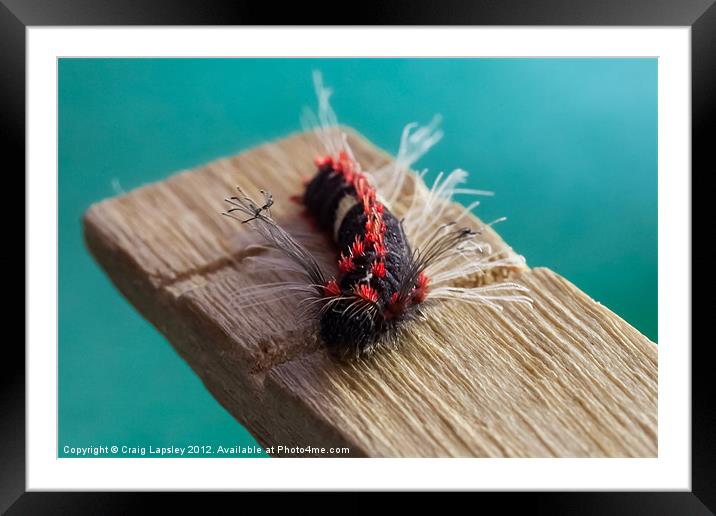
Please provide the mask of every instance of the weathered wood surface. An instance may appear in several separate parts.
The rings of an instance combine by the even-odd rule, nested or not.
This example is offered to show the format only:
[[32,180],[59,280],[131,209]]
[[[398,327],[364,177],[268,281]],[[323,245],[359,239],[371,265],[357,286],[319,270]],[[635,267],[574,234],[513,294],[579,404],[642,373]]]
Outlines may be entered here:
[[[329,357],[316,341],[314,331],[297,321],[295,300],[283,298],[270,307],[237,308],[237,301],[246,286],[281,278],[283,272],[250,267],[251,256],[267,252],[248,227],[221,215],[224,200],[239,185],[250,191],[268,187],[277,199],[272,215],[301,233],[310,230],[289,197],[301,191],[301,179],[313,175],[312,159],[319,151],[313,135],[294,136],[92,205],[83,219],[87,246],[123,294],[167,337],[220,403],[264,445],[349,447],[354,456],[623,457],[657,455],[657,347],[624,321],[549,269],[502,271],[529,288],[534,307],[512,304],[501,310],[449,302],[430,308],[428,320],[412,323],[404,333],[400,347],[358,362],[339,362]],[[391,158],[354,133],[349,133],[351,145],[366,169]],[[329,267],[334,258],[328,244],[315,249]],[[496,248],[506,247],[498,235],[489,229],[484,237]],[[500,274],[484,281],[501,281]]]

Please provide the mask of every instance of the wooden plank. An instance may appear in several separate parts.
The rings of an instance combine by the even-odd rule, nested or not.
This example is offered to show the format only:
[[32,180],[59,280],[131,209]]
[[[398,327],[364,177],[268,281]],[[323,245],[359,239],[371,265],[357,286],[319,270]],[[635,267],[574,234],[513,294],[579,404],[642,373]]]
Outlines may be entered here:
[[[452,303],[431,307],[427,319],[410,325],[401,338],[401,347],[358,362],[338,362],[324,352],[310,327],[298,319],[292,299],[278,300],[268,313],[265,307],[239,308],[238,303],[246,286],[282,278],[284,272],[251,268],[251,257],[268,251],[248,228],[220,215],[224,199],[239,185],[246,190],[271,189],[277,201],[272,215],[298,235],[312,232],[291,197],[302,190],[301,178],[310,177],[319,145],[312,135],[300,134],[175,176],[91,206],[83,219],[88,247],[122,293],[167,337],[221,404],[265,446],[347,446],[354,456],[507,456],[514,457],[655,456],[657,452],[657,347],[611,312],[550,270],[515,267],[476,279],[481,282],[501,281],[508,277],[529,287],[535,306],[512,305],[501,312],[490,308]],[[387,162],[391,158],[351,130],[348,138],[359,160],[368,168]],[[307,242],[326,267],[335,267],[334,251],[325,242]],[[488,227],[483,236],[495,250],[512,253],[499,236]],[[423,195],[424,185],[412,178],[405,188]],[[480,222],[474,218],[469,223],[479,228]]]

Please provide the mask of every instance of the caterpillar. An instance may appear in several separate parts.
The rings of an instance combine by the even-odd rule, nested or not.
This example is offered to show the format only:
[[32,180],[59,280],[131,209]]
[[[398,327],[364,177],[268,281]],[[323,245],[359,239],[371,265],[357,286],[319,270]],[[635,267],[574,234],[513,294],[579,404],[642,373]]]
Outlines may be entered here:
[[[257,202],[238,187],[238,195],[226,199],[230,206],[223,214],[250,225],[272,246],[284,254],[285,264],[303,276],[302,281],[259,285],[246,294],[251,302],[270,303],[272,294],[290,292],[302,294],[310,315],[317,323],[317,332],[323,345],[340,357],[359,357],[367,355],[383,346],[396,345],[401,328],[413,318],[424,316],[426,303],[448,300],[485,304],[500,309],[500,302],[531,302],[525,287],[513,282],[460,286],[460,280],[500,267],[516,267],[525,262],[523,257],[502,251],[495,252],[479,238],[481,232],[459,224],[480,202],[474,200],[448,223],[438,223],[448,211],[454,194],[479,195],[490,193],[461,187],[468,175],[463,169],[439,175],[429,192],[420,192],[419,188],[426,171],[419,175],[411,198],[400,198],[411,174],[409,167],[443,137],[439,116],[423,128],[412,122],[404,128],[397,157],[392,163],[376,170],[364,170],[353,154],[329,101],[332,91],[324,86],[320,73],[315,72],[314,83],[318,99],[318,115],[306,110],[304,125],[314,130],[325,152],[314,159],[315,175],[305,183],[305,191],[297,198],[316,222],[318,230],[330,235],[337,248],[336,271],[325,271],[300,241],[275,222],[270,212],[275,200],[269,192],[263,191],[263,202]],[[393,205],[404,205],[400,219],[394,212]]]

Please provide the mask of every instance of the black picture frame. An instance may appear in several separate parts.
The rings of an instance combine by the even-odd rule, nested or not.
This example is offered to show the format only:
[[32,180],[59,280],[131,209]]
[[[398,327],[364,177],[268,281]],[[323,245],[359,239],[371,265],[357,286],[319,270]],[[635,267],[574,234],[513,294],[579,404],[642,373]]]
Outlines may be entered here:
[[[392,25],[543,25],[690,26],[692,39],[692,171],[692,193],[702,179],[694,180],[716,170],[711,146],[716,122],[716,0],[512,0],[469,2],[454,0],[369,3],[362,2],[359,9],[336,10],[335,3],[312,2],[309,9],[304,3],[281,3],[280,7],[253,2],[194,0],[181,2],[165,0],[0,0],[0,68],[2,75],[0,126],[6,167],[25,168],[25,31],[30,26],[183,25],[281,25],[285,24]],[[716,507],[716,415],[708,356],[710,341],[692,341],[692,492],[557,493],[480,494],[500,503],[501,510],[519,508],[541,514],[714,514]],[[12,514],[103,514],[128,513],[144,507],[150,497],[166,505],[178,502],[187,510],[187,497],[130,493],[25,493],[25,355],[23,347],[13,338],[6,338],[3,351],[0,407],[0,510]],[[692,259],[692,267],[706,271],[706,262]],[[9,196],[18,195],[5,184]],[[694,312],[701,305],[692,300]]]

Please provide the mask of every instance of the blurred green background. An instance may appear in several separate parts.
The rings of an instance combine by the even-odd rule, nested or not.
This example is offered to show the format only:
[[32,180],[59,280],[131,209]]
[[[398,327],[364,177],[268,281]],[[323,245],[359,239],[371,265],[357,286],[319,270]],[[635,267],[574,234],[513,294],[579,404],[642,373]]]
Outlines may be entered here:
[[340,121],[357,129],[378,145],[395,154],[403,124],[414,121],[427,123],[435,113],[442,113],[445,138],[415,166],[432,172],[460,167],[471,172],[471,186],[496,191],[475,212],[485,220],[508,216],[496,229],[533,266],[549,266],[632,324],[652,340],[657,341],[657,59],[59,59],[59,456],[64,446],[119,445],[256,444],[250,435],[218,404],[160,334],[137,313],[113,287],[83,246],[80,218],[91,203],[172,174],[298,130],[301,107],[315,104],[310,71],[321,69],[326,83],[334,88],[333,104]]

